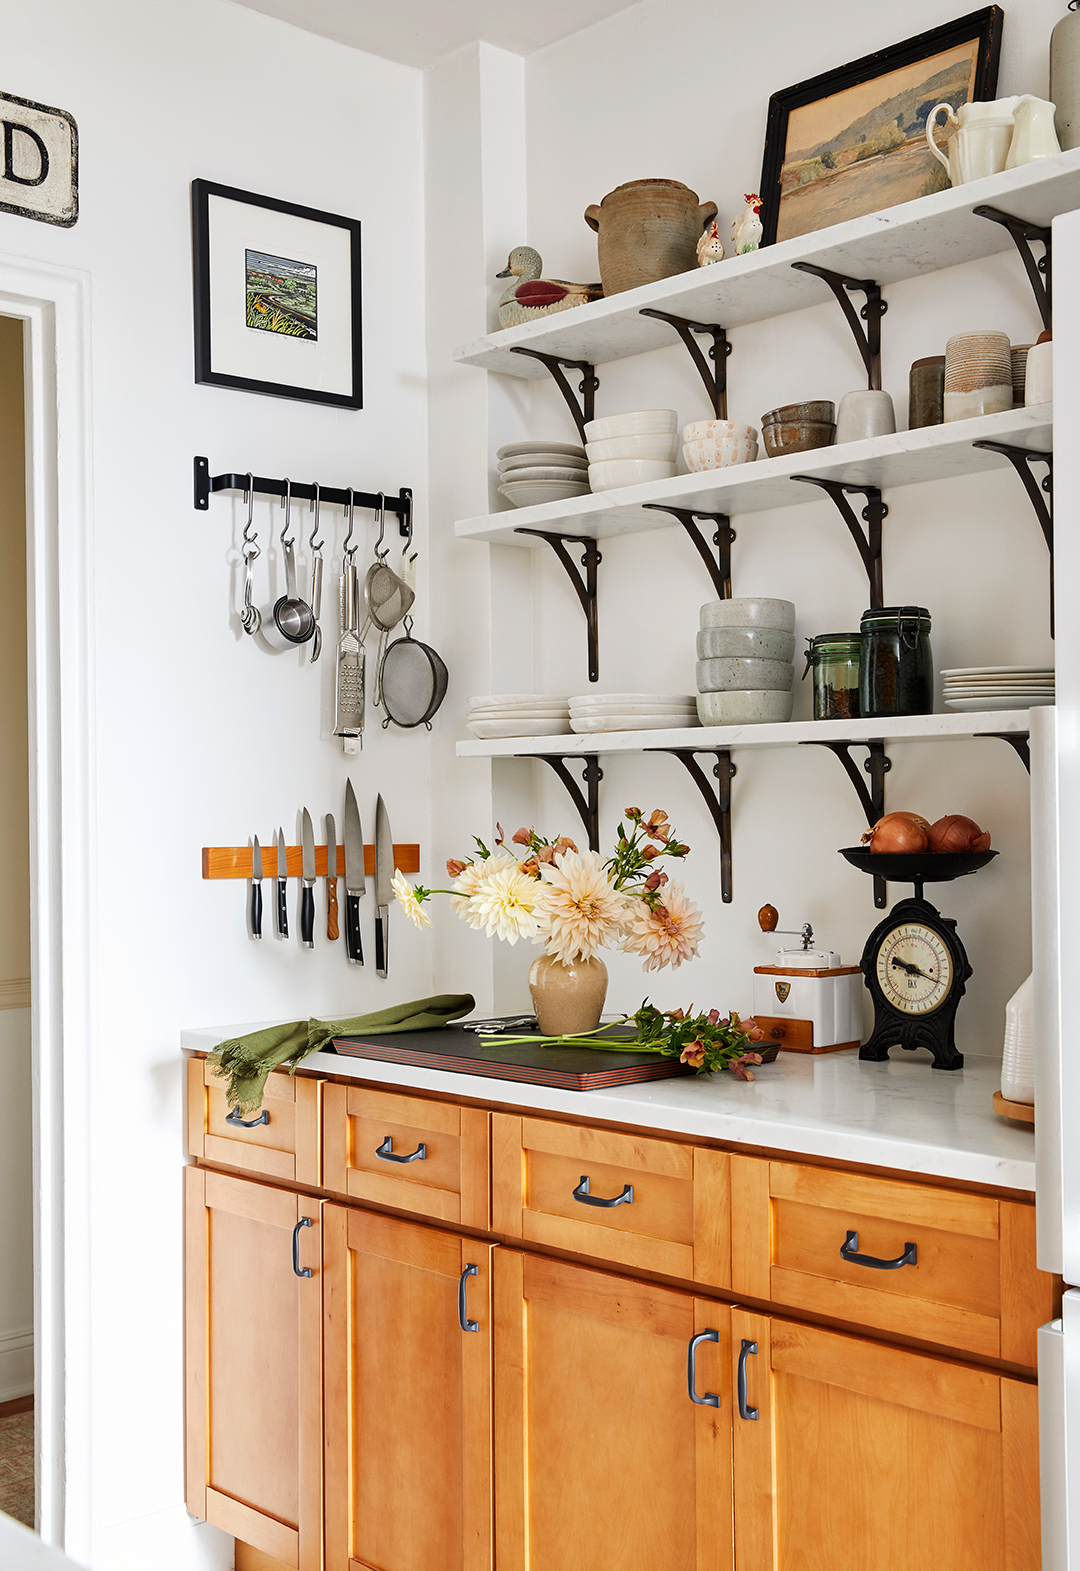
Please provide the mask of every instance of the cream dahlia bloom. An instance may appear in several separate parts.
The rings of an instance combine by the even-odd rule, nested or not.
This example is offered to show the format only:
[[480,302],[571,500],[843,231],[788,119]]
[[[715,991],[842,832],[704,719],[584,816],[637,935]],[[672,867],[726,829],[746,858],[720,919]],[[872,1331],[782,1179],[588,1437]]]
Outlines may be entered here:
[[537,920],[534,909],[540,886],[536,879],[523,873],[513,857],[490,858],[482,865],[487,867],[486,875],[477,881],[474,892],[468,900],[461,902],[465,909],[461,913],[471,926],[513,944],[520,938],[533,939],[537,934]]
[[472,899],[486,880],[496,871],[518,866],[516,859],[508,853],[497,851],[490,857],[466,864],[462,872],[452,883],[453,894],[451,904],[456,913],[464,919],[469,917]]
[[542,868],[536,906],[540,935],[547,953],[557,956],[565,964],[594,958],[600,949],[610,945],[623,934],[629,903],[616,889],[606,871],[599,853],[587,850],[564,852]]
[[396,870],[392,882],[392,887],[399,903],[406,914],[418,928],[432,927],[431,917],[420,902],[412,885],[400,870]]
[[652,909],[643,901],[635,901],[623,945],[624,951],[641,956],[645,971],[656,970],[668,966],[675,968],[696,955],[703,930],[703,922],[699,909],[686,899],[682,885],[670,882],[663,890],[663,900]]

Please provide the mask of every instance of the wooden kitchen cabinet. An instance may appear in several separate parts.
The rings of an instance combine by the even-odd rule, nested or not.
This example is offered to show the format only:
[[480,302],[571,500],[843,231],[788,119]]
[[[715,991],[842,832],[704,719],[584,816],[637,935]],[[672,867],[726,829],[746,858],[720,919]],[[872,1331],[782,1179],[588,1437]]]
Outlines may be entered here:
[[[871,1568],[906,1571],[1036,1571],[1040,1563],[1037,1387],[976,1367],[735,1308],[731,1316],[732,1377],[737,1392],[734,1428],[736,1571],[867,1571]],[[739,1359],[745,1367],[745,1414],[738,1403]]]
[[320,1148],[320,1113],[322,1081],[278,1071],[267,1076],[261,1110],[253,1115],[230,1114],[226,1097],[227,1080],[218,1075],[207,1059],[193,1055],[188,1061],[188,1148],[190,1156],[208,1163],[234,1167],[274,1180],[318,1186],[322,1183]]

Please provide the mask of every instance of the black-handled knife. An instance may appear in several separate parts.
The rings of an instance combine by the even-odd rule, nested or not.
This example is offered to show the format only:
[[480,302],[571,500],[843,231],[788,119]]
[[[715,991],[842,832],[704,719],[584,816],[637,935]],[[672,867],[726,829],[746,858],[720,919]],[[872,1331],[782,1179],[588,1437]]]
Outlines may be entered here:
[[352,783],[349,779],[346,785],[343,831],[345,860],[345,920],[347,957],[350,962],[360,965],[364,965],[360,918],[360,901],[366,890],[366,874],[362,825]]
[[275,884],[276,890],[276,908],[277,930],[279,937],[285,938],[289,937],[287,903],[287,850],[283,827],[279,827],[277,842],[277,854]]
[[377,801],[375,851],[376,939],[376,972],[382,978],[387,977],[388,955],[388,927],[389,907],[392,897],[392,881],[394,873],[394,859],[392,833],[383,799],[380,794]]
[[313,941],[315,910],[314,889],[316,878],[316,863],[313,824],[309,813],[305,806],[302,813],[302,856],[303,860],[302,875],[303,880],[300,923],[302,946],[308,948],[314,948]]
[[263,873],[261,847],[257,835],[253,840],[253,858],[250,911],[251,936],[255,939],[262,939],[262,919],[263,907],[262,884]]

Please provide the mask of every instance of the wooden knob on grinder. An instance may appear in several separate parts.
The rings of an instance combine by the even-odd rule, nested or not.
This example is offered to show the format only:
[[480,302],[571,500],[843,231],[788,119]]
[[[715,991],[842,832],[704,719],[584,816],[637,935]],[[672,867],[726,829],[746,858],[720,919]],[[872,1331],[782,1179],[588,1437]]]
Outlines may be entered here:
[[773,932],[777,929],[779,918],[778,911],[772,905],[766,904],[758,911],[758,919],[761,930],[766,933]]

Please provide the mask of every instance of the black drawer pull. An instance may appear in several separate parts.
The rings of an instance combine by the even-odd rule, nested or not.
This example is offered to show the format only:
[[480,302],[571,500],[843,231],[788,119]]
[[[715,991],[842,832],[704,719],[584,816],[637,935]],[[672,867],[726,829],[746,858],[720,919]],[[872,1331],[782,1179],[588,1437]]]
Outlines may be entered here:
[[698,1346],[704,1341],[719,1342],[719,1332],[714,1329],[708,1329],[690,1338],[687,1354],[687,1382],[688,1394],[692,1402],[698,1405],[720,1406],[720,1398],[718,1394],[708,1392],[699,1396],[696,1392],[696,1354]]
[[310,1217],[303,1217],[295,1224],[292,1234],[292,1261],[294,1274],[298,1277],[307,1278],[312,1278],[312,1269],[308,1267],[301,1267],[299,1263],[299,1233],[302,1228],[309,1228],[313,1225]]
[[251,1128],[263,1125],[268,1125],[270,1121],[269,1111],[264,1108],[260,1114],[253,1119],[246,1121],[241,1117],[240,1109],[236,1108],[226,1116],[225,1122],[230,1125],[241,1128]]
[[748,1406],[747,1397],[746,1364],[748,1356],[758,1352],[757,1342],[743,1338],[741,1344],[741,1348],[737,1369],[737,1398],[740,1417],[745,1420],[756,1421],[759,1417],[759,1409]]
[[479,1267],[475,1264],[467,1264],[459,1277],[458,1300],[458,1317],[461,1330],[468,1333],[478,1333],[480,1329],[478,1321],[468,1319],[466,1305],[466,1289],[468,1278],[479,1275]]
[[892,1260],[887,1260],[858,1253],[858,1233],[854,1230],[848,1230],[844,1244],[840,1248],[841,1257],[846,1261],[865,1267],[882,1270],[895,1270],[907,1265],[917,1265],[917,1248],[915,1243],[906,1241],[902,1256]]
[[611,1208],[623,1204],[632,1204],[634,1200],[633,1185],[625,1185],[620,1195],[610,1198],[595,1196],[590,1193],[590,1181],[588,1175],[582,1175],[579,1185],[572,1190],[572,1197],[581,1203],[597,1207]]
[[415,1151],[411,1153],[395,1153],[392,1149],[392,1136],[387,1136],[381,1144],[375,1149],[375,1155],[382,1159],[398,1163],[408,1163],[425,1160],[427,1155],[425,1143],[420,1143]]

